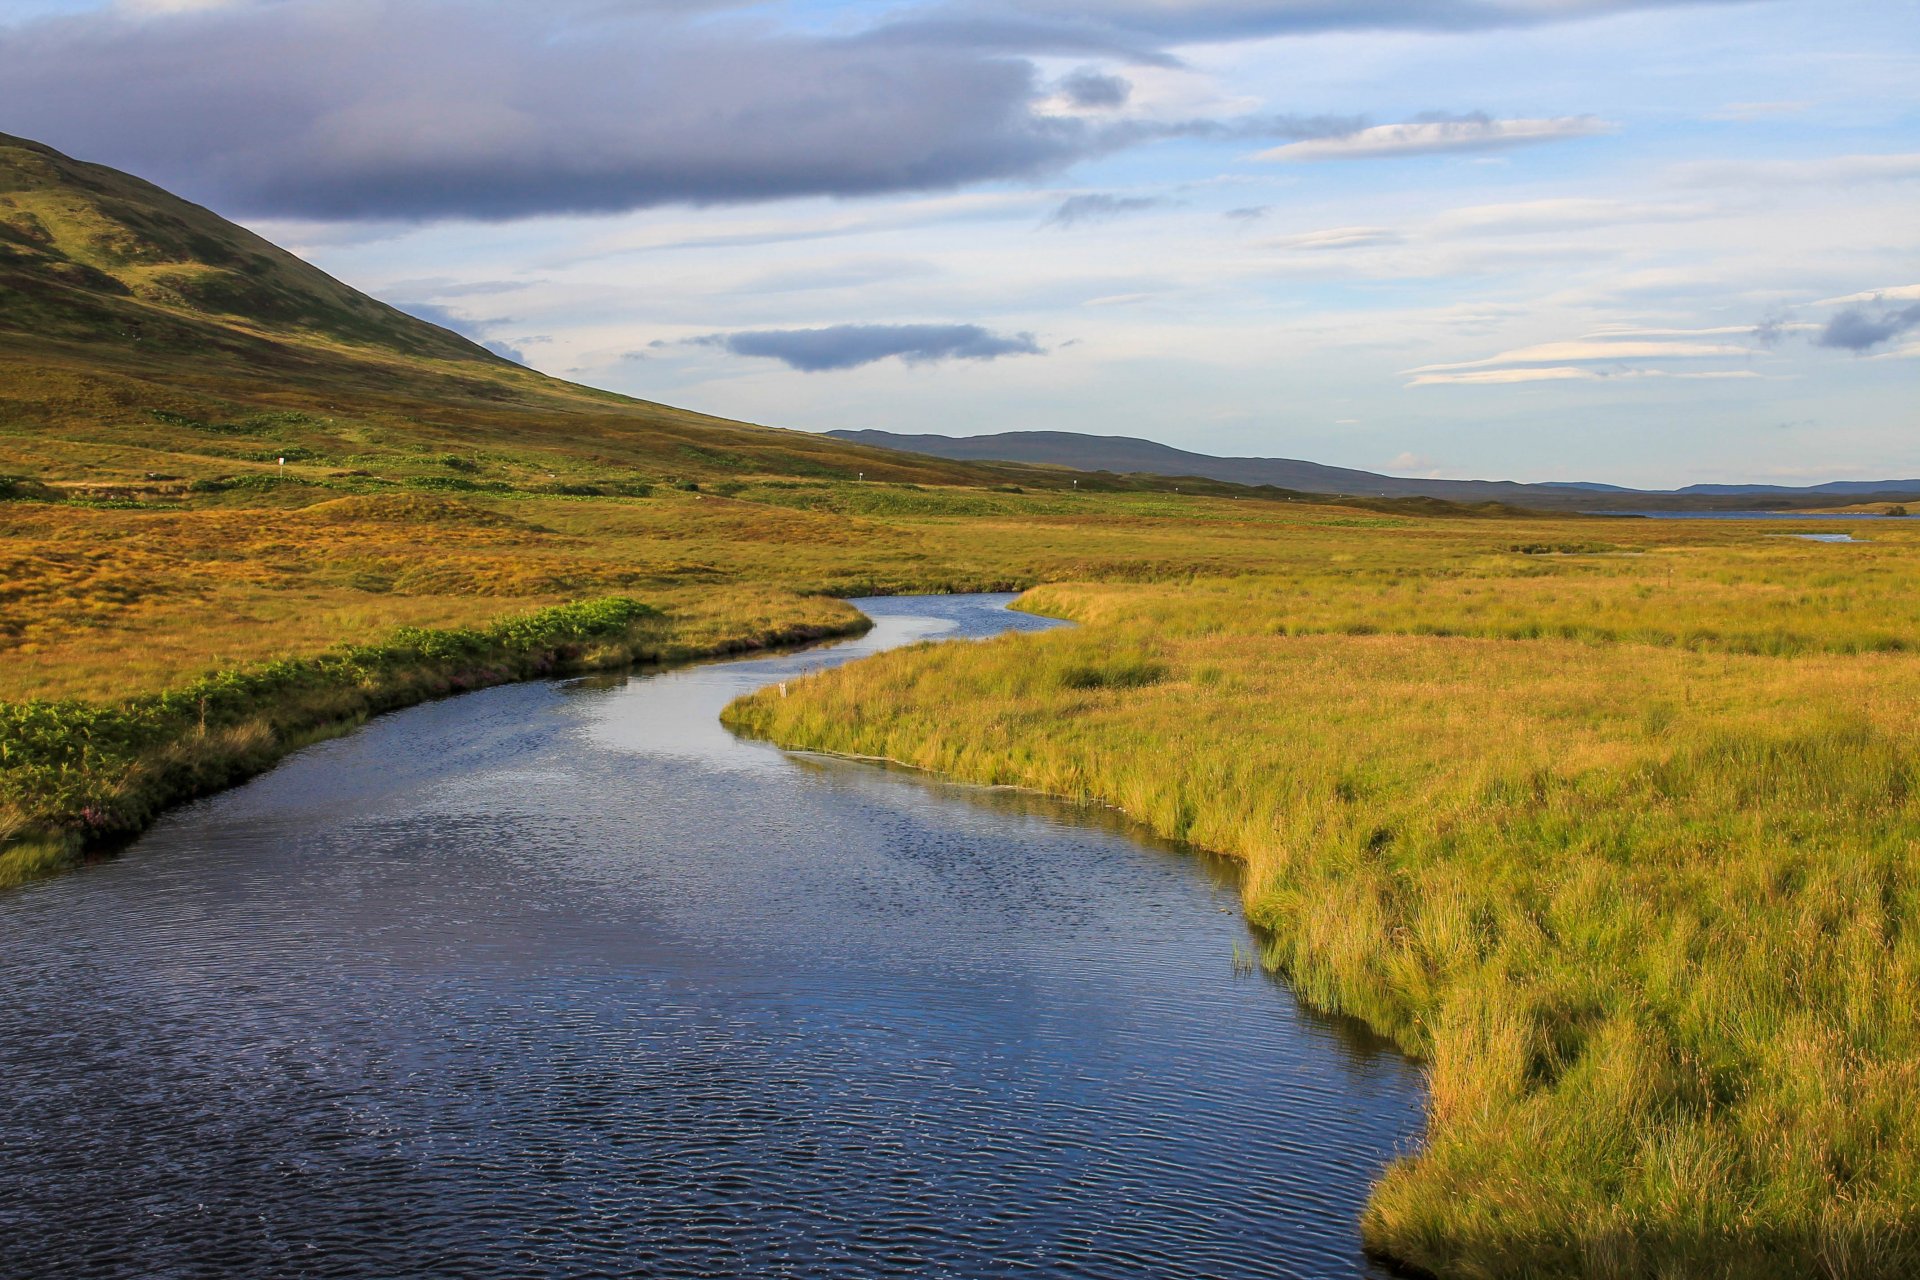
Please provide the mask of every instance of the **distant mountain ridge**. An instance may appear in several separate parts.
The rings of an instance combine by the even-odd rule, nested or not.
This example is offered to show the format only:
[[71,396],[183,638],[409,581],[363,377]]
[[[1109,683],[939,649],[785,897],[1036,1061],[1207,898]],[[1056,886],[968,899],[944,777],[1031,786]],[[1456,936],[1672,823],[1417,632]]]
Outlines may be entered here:
[[1269,485],[1308,493],[1379,497],[1429,497],[1465,502],[1489,501],[1577,510],[1622,509],[1622,503],[1652,509],[1746,505],[1781,507],[1818,505],[1822,499],[1905,500],[1920,498],[1920,479],[1827,482],[1813,487],[1760,484],[1697,484],[1674,490],[1641,490],[1594,482],[1523,482],[1499,480],[1455,480],[1400,477],[1295,459],[1211,456],[1143,439],[1053,431],[1019,431],[971,437],[897,433],[874,430],[845,430],[826,433],[847,442],[959,460],[1023,462],[1095,471],[1196,477],[1249,485]]

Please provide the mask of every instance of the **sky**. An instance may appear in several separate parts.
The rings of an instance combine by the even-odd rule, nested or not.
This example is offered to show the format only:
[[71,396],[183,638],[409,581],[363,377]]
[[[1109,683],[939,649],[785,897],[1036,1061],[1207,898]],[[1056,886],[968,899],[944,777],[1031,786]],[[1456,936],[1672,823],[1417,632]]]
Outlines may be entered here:
[[1634,484],[1920,477],[1920,6],[1901,0],[599,0],[0,0],[0,128],[145,177],[237,220],[356,286],[559,377],[735,418],[789,427],[949,433],[1060,430],[1143,437],[1210,454],[1299,458],[1408,475]]

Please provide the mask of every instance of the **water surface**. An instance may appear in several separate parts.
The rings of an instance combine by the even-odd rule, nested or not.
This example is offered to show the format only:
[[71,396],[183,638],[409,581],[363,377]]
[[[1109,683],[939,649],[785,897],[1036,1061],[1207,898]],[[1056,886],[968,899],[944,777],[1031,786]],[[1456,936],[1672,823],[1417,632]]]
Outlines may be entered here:
[[122,857],[0,897],[0,1274],[12,1277],[1001,1277],[1336,1277],[1368,1274],[1354,1226],[1370,1180],[1417,1136],[1422,1084],[1415,1068],[1348,1026],[1312,1017],[1267,979],[1234,974],[1234,948],[1251,949],[1227,867],[1143,842],[1099,813],[736,741],[714,717],[738,693],[915,638],[1047,625],[1002,609],[1006,596],[859,601],[880,623],[870,636],[835,648],[646,676],[504,687],[404,711],[299,754],[253,783],[173,813]]

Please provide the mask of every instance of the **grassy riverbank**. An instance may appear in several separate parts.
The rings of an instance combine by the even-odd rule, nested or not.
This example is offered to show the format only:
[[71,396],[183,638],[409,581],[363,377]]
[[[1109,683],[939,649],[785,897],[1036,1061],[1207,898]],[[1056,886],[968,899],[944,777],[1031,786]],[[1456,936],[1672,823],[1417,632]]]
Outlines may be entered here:
[[224,669],[161,693],[104,703],[73,699],[0,703],[0,888],[63,869],[91,848],[136,834],[167,806],[256,774],[296,747],[356,725],[371,715],[442,695],[525,678],[647,662],[669,662],[856,633],[867,621],[840,601],[813,597],[732,598],[726,621],[680,618],[629,597],[613,596],[545,609],[474,628],[399,628],[377,642],[338,645],[315,654]]
[[1157,832],[1247,859],[1246,909],[1272,936],[1268,958],[1313,1003],[1360,1016],[1433,1064],[1429,1144],[1377,1187],[1364,1227],[1370,1246],[1444,1276],[1906,1276],[1920,1270],[1920,843],[1920,632],[1910,591],[1913,540],[1877,526],[1871,546],[1828,547],[1747,533],[1636,555],[1574,546],[1513,562],[1431,543],[1416,550],[1369,535],[1366,555],[1226,581],[1059,586],[1032,593],[1030,607],[1084,622],[1076,632],[894,652],[735,704],[729,723],[789,746],[879,756],[978,782],[1024,786],[1118,806]]

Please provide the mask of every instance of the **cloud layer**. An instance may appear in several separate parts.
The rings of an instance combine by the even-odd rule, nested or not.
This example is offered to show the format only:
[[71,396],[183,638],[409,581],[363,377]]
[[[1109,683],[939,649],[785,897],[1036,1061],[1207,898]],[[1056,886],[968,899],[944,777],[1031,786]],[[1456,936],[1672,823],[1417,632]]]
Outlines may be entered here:
[[951,360],[991,360],[1005,356],[1045,354],[1032,334],[1001,335],[972,324],[846,325],[811,329],[762,330],[708,335],[689,341],[726,350],[735,355],[776,359],[797,370],[808,373],[848,369],[896,357],[911,365]]
[[1375,126],[1336,136],[1291,143],[1262,153],[1258,159],[1283,162],[1302,162],[1361,159],[1468,151],[1488,151],[1614,132],[1615,126],[1589,116],[1545,119],[1495,119],[1482,115],[1447,118],[1429,118],[1405,123]]
[[1104,53],[1130,56],[1144,62],[1169,61],[1169,45],[1349,31],[1462,32],[1543,25],[1650,9],[1737,3],[1741,0],[952,0],[901,18],[878,33],[882,39],[938,39],[992,49],[1052,53]]
[[482,5],[446,0],[242,0],[206,7],[114,8],[0,28],[0,122],[79,156],[131,169],[238,215],[341,219],[508,219],[532,214],[613,212],[655,206],[948,190],[983,181],[1044,179],[1085,158],[1171,138],[1292,140],[1269,158],[1299,160],[1498,148],[1603,131],[1592,119],[1501,120],[1434,116],[1399,125],[1319,115],[1173,120],[1130,112],[1134,85],[1091,65],[1046,85],[1032,58],[1075,47],[1165,64],[1181,42],[1343,29],[1472,30],[1721,0],[1132,0],[967,0],[919,5],[867,31],[842,22],[832,34],[778,28],[752,0],[501,1]]
[[288,0],[278,4],[142,19],[123,16],[48,21],[0,33],[0,116],[9,128],[90,158],[130,167],[242,212],[329,218],[507,218],[531,213],[613,211],[669,202],[725,202],[950,188],[983,179],[1042,176],[1105,144],[1092,126],[1036,113],[1036,72],[1027,62],[935,47],[879,47],[871,43],[631,18],[569,28],[530,6],[470,6],[436,0]]

